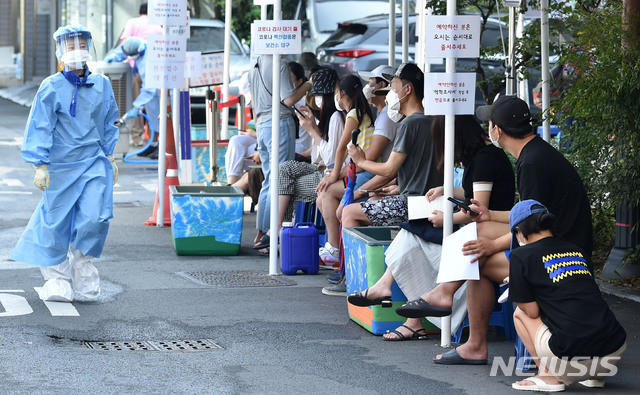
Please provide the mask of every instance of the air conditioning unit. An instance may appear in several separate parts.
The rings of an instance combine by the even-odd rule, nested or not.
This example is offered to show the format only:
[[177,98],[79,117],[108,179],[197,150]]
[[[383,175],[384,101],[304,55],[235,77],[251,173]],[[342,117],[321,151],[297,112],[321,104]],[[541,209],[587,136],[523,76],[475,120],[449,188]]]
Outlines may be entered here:
[[[118,109],[118,118],[122,117],[128,110],[132,108],[132,70],[130,65],[126,62],[109,63],[101,61],[96,62],[91,62],[89,65],[91,72],[105,75],[110,79]],[[118,156],[120,155],[125,156],[129,149],[129,137],[130,129],[127,125],[120,127],[120,136],[114,151],[114,155]]]

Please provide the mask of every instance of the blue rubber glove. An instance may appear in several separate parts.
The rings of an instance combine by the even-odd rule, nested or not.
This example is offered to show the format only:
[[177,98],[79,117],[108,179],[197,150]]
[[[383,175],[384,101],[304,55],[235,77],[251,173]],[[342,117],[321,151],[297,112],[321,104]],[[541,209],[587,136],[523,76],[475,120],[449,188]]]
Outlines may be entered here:
[[127,112],[127,118],[135,118],[139,116],[140,112],[141,111],[137,108],[135,107],[133,108]]
[[112,53],[105,56],[103,60],[108,63],[110,63],[114,62],[116,57],[115,54],[116,53]]

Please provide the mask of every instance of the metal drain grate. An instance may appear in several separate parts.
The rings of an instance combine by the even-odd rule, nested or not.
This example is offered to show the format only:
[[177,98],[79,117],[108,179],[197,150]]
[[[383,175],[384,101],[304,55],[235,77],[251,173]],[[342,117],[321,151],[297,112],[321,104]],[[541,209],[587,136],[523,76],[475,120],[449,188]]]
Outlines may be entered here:
[[198,339],[194,340],[177,340],[155,341],[114,341],[110,342],[86,341],[82,343],[83,347],[96,350],[109,351],[153,351],[176,352],[195,352],[223,350],[223,348],[210,339]]
[[227,288],[246,287],[276,287],[297,285],[296,282],[280,276],[272,276],[259,271],[208,271],[204,272],[178,272],[177,274],[197,283],[204,285],[209,285]]
[[139,201],[130,201],[128,202],[115,202],[113,203],[114,207],[123,208],[134,208],[143,207],[143,204]]

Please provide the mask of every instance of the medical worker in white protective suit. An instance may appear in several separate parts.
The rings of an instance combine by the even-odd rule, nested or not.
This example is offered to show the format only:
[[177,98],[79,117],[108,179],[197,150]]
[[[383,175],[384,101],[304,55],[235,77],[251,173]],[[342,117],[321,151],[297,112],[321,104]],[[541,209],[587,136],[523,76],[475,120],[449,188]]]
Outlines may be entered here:
[[[135,118],[144,109],[152,125],[153,129],[156,133],[159,131],[159,119],[160,109],[159,94],[157,89],[146,87],[145,75],[147,42],[143,39],[138,37],[128,37],[108,55],[103,60],[107,62],[120,62],[129,59],[134,61],[133,75],[139,73],[142,81],[142,85],[140,89],[140,93],[133,103],[133,108],[129,109],[127,113],[127,118]],[[157,147],[158,142],[153,142],[152,147]]]
[[118,170],[114,160],[113,153],[120,132],[114,125],[118,112],[110,80],[103,75],[90,73],[86,64],[92,47],[91,33],[82,25],[68,25],[58,29],[53,36],[56,42],[56,56],[64,66],[64,70],[49,77],[43,81],[33,102],[25,132],[22,151],[23,160],[36,166],[34,184],[43,191],[43,196],[11,256],[13,260],[39,266],[46,282],[38,294],[42,300],[72,301],[74,296],[95,297],[100,291],[98,271],[90,260],[101,255],[113,213],[113,187],[118,177]]

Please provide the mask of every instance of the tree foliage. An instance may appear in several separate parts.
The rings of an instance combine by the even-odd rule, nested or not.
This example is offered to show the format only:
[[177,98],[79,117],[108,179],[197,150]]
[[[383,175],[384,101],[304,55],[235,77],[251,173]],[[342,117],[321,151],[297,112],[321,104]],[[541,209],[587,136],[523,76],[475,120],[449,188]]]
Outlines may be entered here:
[[635,44],[623,49],[622,1],[611,1],[594,8],[591,3],[584,2],[565,18],[565,23],[573,33],[574,41],[571,46],[565,46],[561,60],[568,68],[567,78],[571,84],[556,107],[561,110],[560,125],[566,137],[568,155],[580,171],[592,201],[596,242],[611,247],[614,233],[614,208],[625,203],[636,207],[640,202],[640,116],[640,49],[637,38],[629,38]]

